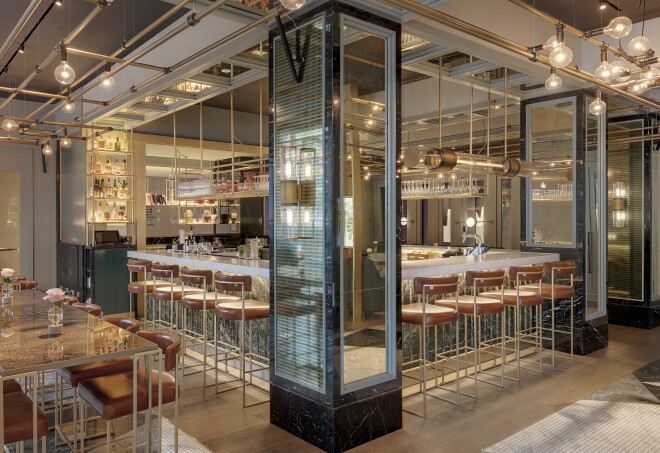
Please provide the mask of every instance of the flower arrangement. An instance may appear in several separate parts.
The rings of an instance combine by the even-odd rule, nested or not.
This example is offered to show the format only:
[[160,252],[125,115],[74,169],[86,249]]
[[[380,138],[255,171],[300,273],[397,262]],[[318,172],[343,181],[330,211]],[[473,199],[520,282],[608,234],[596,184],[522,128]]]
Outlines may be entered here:
[[12,281],[12,276],[13,278],[15,273],[14,269],[8,268],[3,268],[0,272],[1,277],[2,275],[3,282],[5,285],[9,285]]
[[42,299],[51,302],[55,306],[60,308],[62,307],[65,294],[63,290],[59,288],[53,288],[46,291],[46,296]]
[[3,283],[2,288],[2,304],[10,304],[13,299],[13,287],[11,286],[15,272],[14,269],[8,268],[4,268],[0,271],[0,275],[2,278]]

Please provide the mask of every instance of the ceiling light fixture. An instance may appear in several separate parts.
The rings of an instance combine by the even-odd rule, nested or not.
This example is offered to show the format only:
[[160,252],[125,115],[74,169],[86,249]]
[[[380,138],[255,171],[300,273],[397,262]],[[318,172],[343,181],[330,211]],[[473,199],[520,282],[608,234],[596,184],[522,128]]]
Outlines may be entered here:
[[635,80],[630,83],[628,87],[628,92],[632,94],[639,95],[643,94],[646,90],[647,90],[648,86],[647,82],[644,80]]
[[628,47],[628,53],[633,56],[640,56],[644,55],[649,51],[651,44],[649,38],[643,36],[639,36],[634,38],[629,42]]
[[63,149],[67,149],[71,147],[72,146],[72,142],[71,138],[68,137],[68,130],[65,126],[64,131],[64,135],[60,140],[60,147]]
[[573,52],[564,42],[564,24],[557,24],[556,45],[550,53],[549,58],[550,64],[554,67],[560,69],[569,65],[573,58]]
[[589,110],[592,115],[598,116],[606,111],[606,104],[602,101],[601,96],[601,92],[598,87],[596,90],[596,98],[591,102],[589,106]]
[[69,100],[66,101],[65,100],[62,109],[63,111],[70,114],[75,112],[75,104]]
[[57,81],[64,85],[70,85],[75,79],[75,72],[72,67],[68,65],[68,59],[66,50],[66,46],[62,45],[61,48],[61,64],[57,66],[54,72],[54,75]]
[[61,0],[55,0],[54,4],[58,6],[62,6],[63,1]]
[[556,70],[553,66],[550,71],[550,76],[546,79],[545,84],[546,89],[550,91],[554,91],[560,89],[562,85],[562,79],[558,76],[556,74]]
[[608,83],[612,81],[615,77],[614,68],[608,61],[607,52],[607,47],[603,46],[601,49],[601,63],[595,71],[594,75],[597,80]]
[[601,10],[605,10],[607,7],[607,5],[604,0],[599,0],[599,9]]
[[111,64],[110,62],[106,62],[104,75],[102,75],[102,78],[101,87],[107,92],[111,91],[114,87],[115,86],[115,82],[114,78],[110,75],[111,69]]
[[630,71],[627,66],[625,62],[620,60],[618,60],[611,63],[612,68],[615,78],[618,82],[626,82],[630,77]]
[[304,6],[305,5],[307,0],[280,0],[280,4],[286,9],[292,11],[298,10]]
[[610,23],[602,30],[607,34],[613,38],[620,39],[630,34],[632,27],[632,21],[628,17],[624,16],[618,16],[610,21]]
[[24,43],[21,43],[18,49],[18,51],[20,54],[24,54],[25,50],[24,45]]
[[14,120],[11,118],[5,118],[2,123],[2,127],[5,131],[10,132],[17,129],[18,127],[18,123]]
[[47,143],[43,145],[41,150],[43,155],[46,157],[48,157],[52,155],[53,151],[51,147],[50,147],[48,143]]

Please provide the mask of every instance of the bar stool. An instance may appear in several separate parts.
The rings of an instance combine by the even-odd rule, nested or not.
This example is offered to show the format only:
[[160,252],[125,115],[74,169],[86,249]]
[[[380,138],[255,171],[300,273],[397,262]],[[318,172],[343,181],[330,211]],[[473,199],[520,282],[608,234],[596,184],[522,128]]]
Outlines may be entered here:
[[[186,286],[175,284],[175,279],[178,279],[180,275],[180,270],[178,265],[153,263],[151,269],[151,274],[153,278],[167,279],[167,284],[162,286],[155,286],[152,291],[151,296],[158,304],[158,316],[156,319],[155,308],[155,304],[152,304],[153,317],[155,327],[157,322],[161,326],[166,326],[169,324],[171,334],[178,329],[178,304],[186,293],[197,293],[204,292],[204,290],[191,286]],[[162,302],[170,302],[170,320],[166,321],[162,319]]]
[[[163,368],[166,372],[160,373],[162,390],[159,396],[158,383],[159,373],[156,369],[151,371],[151,377],[145,369],[137,370],[137,382],[135,382],[133,371],[99,377],[82,381],[78,387],[78,393],[83,402],[80,408],[80,418],[84,419],[85,403],[91,408],[102,418],[106,421],[106,451],[112,451],[112,445],[118,438],[113,441],[112,436],[111,422],[117,419],[133,413],[133,390],[134,382],[137,387],[137,412],[148,410],[150,397],[154,408],[158,406],[159,398],[162,404],[174,403],[175,446],[173,451],[179,451],[178,446],[178,359],[181,343],[175,336],[160,332],[138,331],[138,335],[156,344],[162,352]],[[85,428],[83,428],[80,451],[84,451]],[[167,373],[174,370],[174,377]]]
[[[574,287],[574,274],[576,267],[574,260],[566,260],[564,261],[550,262],[544,263],[544,275],[550,282],[542,282],[540,291],[542,298],[551,300],[551,328],[542,327],[542,330],[551,332],[552,367],[555,367],[556,337],[556,333],[566,334],[570,336],[570,360],[574,359],[574,298],[575,294]],[[570,308],[570,328],[567,330],[559,330],[556,328],[555,311],[556,300],[569,300]],[[524,290],[534,290],[538,291],[538,287],[522,285]]]
[[[243,275],[231,275],[221,274],[215,276],[215,286],[217,290],[242,294],[239,301],[225,301],[218,303],[215,307],[215,318],[230,321],[240,321],[238,356],[240,364],[240,377],[242,381],[243,401],[243,407],[249,407],[270,401],[268,399],[257,403],[246,404],[246,374],[249,375],[249,384],[253,385],[252,375],[258,371],[266,370],[270,367],[265,365],[259,368],[254,368],[254,362],[263,365],[268,359],[252,352],[252,321],[260,319],[268,319],[270,312],[270,304],[257,300],[245,298],[245,294],[252,292],[252,277]],[[218,378],[217,355],[218,348],[217,337],[217,321],[214,326],[216,339],[216,394],[217,392]],[[248,335],[249,351],[247,351],[245,337],[245,325],[247,321],[249,328]],[[246,370],[246,358],[250,363],[250,371]],[[266,391],[254,385],[259,391]],[[264,361],[260,363],[256,358]]]
[[[148,302],[147,298],[151,295],[155,287],[160,286],[166,286],[171,284],[168,281],[148,279],[148,275],[151,271],[153,263],[149,260],[133,259],[129,259],[127,265],[129,276],[128,292],[131,293],[130,300],[130,312],[132,317],[134,312],[133,303],[133,293],[137,299],[137,295],[141,294],[145,296],[144,303],[144,314],[145,322],[148,322]],[[133,273],[143,273],[145,280],[139,281],[133,281]]]
[[[183,376],[186,376],[185,371],[185,357],[188,356],[195,360],[199,361],[198,357],[192,357],[187,355],[186,340],[201,342],[203,350],[203,359],[200,363],[202,366],[202,370],[188,375],[195,374],[199,372],[203,372],[203,386],[206,387],[206,371],[210,369],[216,369],[217,363],[213,366],[208,364],[207,345],[209,341],[207,321],[207,311],[214,311],[215,307],[218,302],[238,301],[240,297],[224,294],[220,294],[215,291],[207,292],[207,287],[213,284],[214,280],[213,272],[209,270],[196,270],[184,267],[180,271],[181,283],[193,286],[199,287],[204,291],[195,293],[188,292],[184,294],[179,304],[182,309],[182,348],[184,360],[183,367]],[[188,329],[188,311],[201,312],[202,322],[202,333],[196,332]],[[192,365],[193,368],[199,365]]]
[[[467,354],[470,350],[473,354],[474,380],[474,395],[467,395],[477,398],[478,394],[478,382],[504,387],[504,357],[505,353],[504,344],[505,316],[502,296],[499,300],[481,296],[478,291],[487,288],[499,287],[502,293],[504,288],[504,270],[495,270],[493,271],[467,271],[465,279],[465,289],[471,288],[471,294],[458,295],[458,307],[459,313],[464,315],[464,332],[465,344],[463,348]],[[484,350],[496,348],[496,344],[488,344],[499,338],[501,344],[500,359],[502,363],[500,377],[482,369],[481,355]],[[481,336],[481,318],[484,316],[501,314],[500,336],[483,342]],[[501,384],[495,384],[491,382],[479,379],[480,373],[501,378]],[[472,347],[468,347],[467,325],[468,317],[472,317]],[[434,303],[437,305],[454,308],[453,302],[441,299]],[[493,360],[493,368],[495,367],[497,356]],[[468,373],[468,368],[466,368],[466,378]]]
[[[437,328],[439,325],[444,326],[453,324],[456,330],[455,337],[455,366],[454,370],[456,374],[455,385],[455,391],[456,397],[455,401],[450,401],[435,395],[428,394],[428,396],[458,405],[460,404],[460,391],[459,382],[460,366],[459,357],[460,335],[458,324],[459,315],[458,306],[458,276],[454,276],[423,278],[425,277],[418,277],[414,279],[413,290],[415,294],[421,296],[421,302],[406,304],[402,305],[402,322],[419,326],[419,336],[420,358],[403,364],[403,366],[421,361],[421,379],[413,378],[420,381],[421,392],[423,397],[423,414],[404,409],[406,412],[426,418],[427,414],[427,406],[426,402],[427,390],[426,368],[427,364],[427,348],[426,333],[427,327],[434,327],[434,354],[432,363],[436,372],[436,383],[435,388],[441,388],[437,382],[437,361],[439,356],[445,358],[445,353],[438,354]],[[454,304],[453,308],[428,303],[429,296],[443,296],[455,294]],[[444,385],[445,365],[442,364],[442,384]]]
[[88,303],[75,302],[70,305],[85,312],[93,316],[100,317],[102,314],[102,307],[96,304]]
[[[510,266],[509,271],[509,285],[514,287],[498,291],[489,291],[481,293],[481,296],[496,299],[502,298],[505,309],[513,307],[514,315],[514,337],[509,337],[504,331],[504,341],[510,340],[514,341],[517,369],[516,378],[508,378],[516,381],[520,381],[521,357],[521,349],[520,344],[521,340],[531,339],[539,354],[539,370],[529,370],[542,372],[541,317],[542,298],[540,294],[541,283],[543,275],[543,266],[537,265],[528,265],[526,266]],[[529,307],[534,315],[535,327],[530,325],[521,331],[521,310]],[[523,287],[535,288],[535,290],[527,290]]]
[[[78,441],[78,431],[82,431],[78,425],[78,398],[77,389],[80,382],[89,379],[133,371],[133,359],[129,357],[121,357],[119,358],[90,363],[59,369],[57,371],[55,385],[56,400],[55,405],[55,429],[64,442],[74,451]],[[64,424],[59,423],[63,416],[61,412],[63,399],[64,384],[72,388],[73,412],[73,441],[69,439],[63,429]],[[137,320],[115,316],[103,316],[103,320],[134,334],[138,332],[141,324]],[[57,400],[59,395],[60,405]]]
[[[41,438],[41,449],[44,453],[47,451],[46,442],[46,437],[49,431],[48,418],[40,408],[36,407],[34,402],[21,390],[17,390],[10,384],[15,391],[7,393],[7,387],[3,382],[3,408],[4,418],[3,422],[4,438],[4,445],[13,444],[18,444],[15,451],[24,451],[23,443],[27,440],[33,440],[33,452],[38,451],[38,444],[34,442],[34,438]],[[36,409],[36,436],[33,429],[34,424],[33,413]],[[17,384],[15,380],[5,382],[13,382]],[[36,398],[36,387],[35,392],[34,398]]]
[[135,319],[127,318],[119,316],[112,316],[108,315],[101,318],[101,319],[118,327],[128,331],[133,334],[137,333],[141,327],[141,323]]
[[21,289],[19,290],[34,290],[38,289],[39,285],[38,282],[30,280],[22,279],[23,280],[18,280],[14,283]]
[[79,301],[78,297],[74,295],[72,295],[66,294],[68,295],[64,295],[63,301],[65,304],[69,304],[71,305],[74,303],[78,303]]

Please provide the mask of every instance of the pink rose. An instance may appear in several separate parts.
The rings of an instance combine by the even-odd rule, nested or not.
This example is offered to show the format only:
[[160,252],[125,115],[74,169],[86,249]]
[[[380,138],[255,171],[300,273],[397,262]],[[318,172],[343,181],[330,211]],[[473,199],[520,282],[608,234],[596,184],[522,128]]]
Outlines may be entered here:
[[8,279],[9,279],[14,276],[15,272],[14,269],[8,268],[3,268],[0,272],[0,274],[3,278]]
[[43,299],[53,303],[61,302],[64,298],[65,294],[64,291],[58,288],[53,288],[46,291],[46,295]]

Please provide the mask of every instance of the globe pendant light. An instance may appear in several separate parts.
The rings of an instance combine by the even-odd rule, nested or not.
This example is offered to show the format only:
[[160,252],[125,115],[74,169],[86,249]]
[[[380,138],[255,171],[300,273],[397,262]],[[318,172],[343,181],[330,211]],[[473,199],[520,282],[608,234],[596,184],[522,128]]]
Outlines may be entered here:
[[64,135],[65,136],[60,139],[60,147],[63,149],[67,149],[71,147],[72,146],[72,142],[71,138],[68,137],[68,131],[66,127],[64,129]]
[[552,50],[559,44],[556,35],[552,35],[554,36],[549,37],[546,42],[543,46],[543,49],[551,51]]
[[303,7],[306,3],[307,0],[280,0],[280,4],[286,9],[290,11],[293,11],[298,10]]
[[70,85],[75,79],[75,72],[72,67],[68,65],[68,60],[66,51],[66,47],[63,45],[61,48],[61,64],[57,66],[54,72],[55,77],[57,81],[64,85]]
[[595,100],[591,102],[589,106],[589,110],[592,115],[598,116],[606,111],[606,104],[601,99],[601,93],[600,89],[596,89],[596,96]]
[[111,70],[111,66],[110,62],[107,62],[105,68],[105,72],[103,76],[102,77],[101,87],[107,92],[111,91],[114,87],[115,86],[115,82],[114,78],[110,75],[109,74]]
[[646,54],[649,50],[651,45],[650,41],[647,37],[643,36],[639,36],[634,38],[629,42],[628,47],[628,53],[633,56],[641,56]]
[[650,67],[649,69],[645,71],[640,74],[640,78],[647,81],[647,82],[652,83],[658,78],[660,77],[660,71],[656,68]]
[[615,77],[614,68],[607,60],[607,48],[603,46],[601,49],[601,63],[594,73],[595,78],[600,81],[608,83],[612,81]]
[[545,84],[546,89],[550,91],[554,91],[560,89],[562,85],[562,79],[558,76],[556,74],[556,69],[551,67],[551,71],[550,76],[546,79]]
[[42,154],[47,157],[51,156],[53,152],[52,148],[50,147],[48,143],[46,143],[42,148]]
[[630,79],[630,72],[627,67],[627,65],[622,61],[618,60],[611,63],[612,68],[615,78],[619,82],[625,82]]
[[611,20],[607,27],[605,27],[603,31],[611,37],[616,39],[620,39],[630,34],[632,27],[632,21],[627,17],[623,16],[619,16]]
[[628,87],[628,92],[632,94],[639,95],[643,94],[647,89],[648,88],[648,84],[643,80],[638,80],[631,82],[629,86]]
[[563,24],[557,25],[556,45],[549,54],[549,61],[552,66],[558,69],[564,68],[570,64],[573,58],[573,53],[571,49],[564,44],[564,28]]
[[5,131],[10,132],[17,129],[18,127],[18,123],[14,120],[11,118],[5,118],[2,123],[2,127]]
[[67,101],[64,102],[62,109],[65,112],[70,114],[75,112],[75,104],[72,102],[67,100]]

